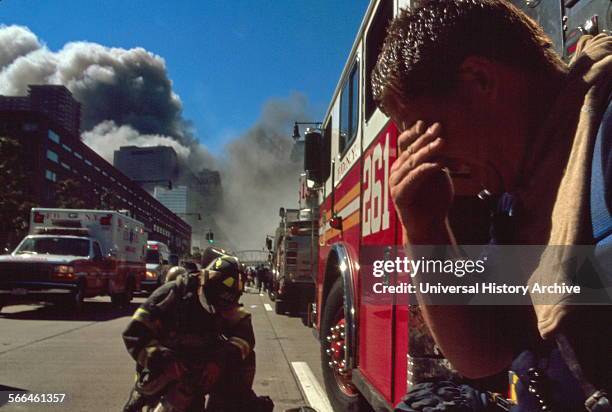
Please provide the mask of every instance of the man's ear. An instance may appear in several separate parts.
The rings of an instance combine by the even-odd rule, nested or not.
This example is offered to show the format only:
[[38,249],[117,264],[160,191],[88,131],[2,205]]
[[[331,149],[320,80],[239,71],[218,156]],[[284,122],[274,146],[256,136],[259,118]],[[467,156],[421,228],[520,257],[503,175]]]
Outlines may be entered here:
[[464,59],[459,68],[459,80],[462,87],[466,93],[472,97],[486,100],[495,99],[499,90],[499,83],[500,69],[497,64],[486,58],[479,56],[469,56]]

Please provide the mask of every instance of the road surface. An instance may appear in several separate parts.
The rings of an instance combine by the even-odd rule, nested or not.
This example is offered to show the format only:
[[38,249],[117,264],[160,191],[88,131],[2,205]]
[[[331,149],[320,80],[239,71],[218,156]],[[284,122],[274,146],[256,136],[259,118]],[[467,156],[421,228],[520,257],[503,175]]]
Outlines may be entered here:
[[[143,297],[135,299],[130,307],[124,310],[114,309],[107,298],[88,299],[82,314],[72,315],[52,305],[26,305],[7,307],[0,313],[0,406],[3,411],[36,411],[40,410],[85,411],[121,411],[134,378],[134,363],[124,348],[120,335]],[[322,380],[318,344],[309,328],[303,326],[300,318],[277,315],[273,310],[274,304],[265,296],[255,293],[246,293],[242,299],[244,305],[252,314],[256,337],[257,371],[254,388],[257,394],[270,396],[275,402],[275,411],[282,411],[287,408],[311,404],[322,412],[330,411],[322,389]],[[62,403],[8,403],[9,394],[15,394],[25,390],[32,394],[66,394]]]

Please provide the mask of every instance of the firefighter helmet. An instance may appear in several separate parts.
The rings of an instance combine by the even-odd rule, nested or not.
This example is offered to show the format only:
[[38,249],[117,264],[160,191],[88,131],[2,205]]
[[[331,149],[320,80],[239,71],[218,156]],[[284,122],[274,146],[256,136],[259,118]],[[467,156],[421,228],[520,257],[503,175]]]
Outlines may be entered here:
[[226,251],[222,249],[217,247],[209,246],[202,253],[201,264],[203,268],[206,268],[218,258],[227,255]]
[[167,271],[165,282],[166,283],[176,280],[177,277],[183,275],[187,274],[187,270],[184,267],[180,266],[175,266],[171,268]]
[[204,272],[201,280],[202,290],[200,294],[201,302],[205,308],[209,304],[218,309],[227,308],[237,304],[242,291],[242,277],[243,269],[238,259],[232,256],[224,255],[214,260]]

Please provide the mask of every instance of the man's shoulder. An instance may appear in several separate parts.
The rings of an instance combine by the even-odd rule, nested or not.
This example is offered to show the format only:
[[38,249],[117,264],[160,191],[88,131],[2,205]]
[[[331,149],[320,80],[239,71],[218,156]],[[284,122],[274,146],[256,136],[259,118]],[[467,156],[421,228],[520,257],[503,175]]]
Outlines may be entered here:
[[169,282],[154,290],[153,292],[141,306],[141,307],[150,312],[165,312],[176,300],[178,298],[177,287],[173,282]]
[[231,324],[239,323],[240,321],[251,318],[251,313],[242,306],[237,305],[231,308],[219,312],[220,316]]

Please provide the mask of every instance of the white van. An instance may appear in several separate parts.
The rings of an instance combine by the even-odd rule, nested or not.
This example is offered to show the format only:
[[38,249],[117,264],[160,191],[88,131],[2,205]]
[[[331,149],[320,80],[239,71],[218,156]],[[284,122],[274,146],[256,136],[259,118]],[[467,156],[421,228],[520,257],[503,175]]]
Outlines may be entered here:
[[169,262],[171,253],[169,248],[165,243],[157,241],[147,241],[145,262],[146,260],[146,274],[145,278],[141,283],[141,287],[143,291],[151,292],[164,283],[166,273],[170,267]]

